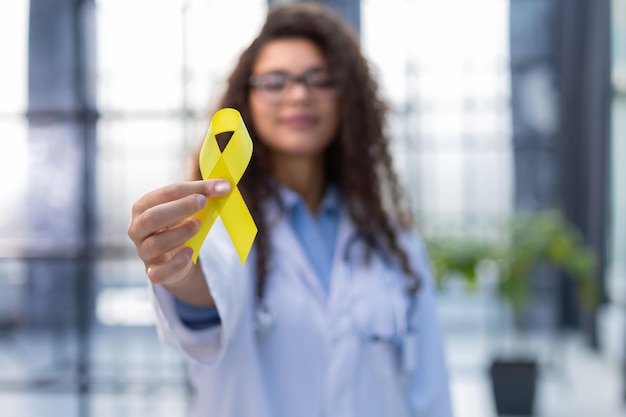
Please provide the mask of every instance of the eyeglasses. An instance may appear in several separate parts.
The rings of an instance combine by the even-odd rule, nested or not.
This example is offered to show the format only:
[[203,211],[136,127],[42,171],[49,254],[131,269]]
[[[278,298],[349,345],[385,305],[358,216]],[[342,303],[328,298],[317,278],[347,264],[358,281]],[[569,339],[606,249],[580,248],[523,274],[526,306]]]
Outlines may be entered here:
[[307,88],[307,90],[313,98],[321,100],[328,100],[336,98],[336,83],[328,70],[321,68],[313,68],[298,76],[293,76],[283,71],[274,71],[262,74],[252,75],[249,81],[250,85],[258,91],[265,100],[275,103],[283,100],[290,86],[295,83],[300,83]]

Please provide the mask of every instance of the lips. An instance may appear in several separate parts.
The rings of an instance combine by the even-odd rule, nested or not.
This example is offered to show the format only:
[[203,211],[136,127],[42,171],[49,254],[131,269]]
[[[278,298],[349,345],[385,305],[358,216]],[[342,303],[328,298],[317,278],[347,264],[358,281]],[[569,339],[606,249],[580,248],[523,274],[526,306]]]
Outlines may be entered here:
[[311,115],[301,114],[303,115],[295,115],[282,118],[282,124],[289,127],[299,129],[304,128],[308,128],[314,126],[317,122],[317,118]]

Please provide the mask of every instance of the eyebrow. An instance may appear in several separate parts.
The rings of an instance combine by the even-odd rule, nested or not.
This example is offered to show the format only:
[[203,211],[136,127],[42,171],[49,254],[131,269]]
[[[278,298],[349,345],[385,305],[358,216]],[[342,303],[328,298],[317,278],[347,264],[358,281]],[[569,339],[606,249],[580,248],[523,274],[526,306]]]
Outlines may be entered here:
[[[256,73],[255,71],[253,74],[262,74],[279,73],[283,73],[291,75],[292,74],[291,72],[284,69],[276,68],[277,69],[272,69]],[[313,71],[317,70],[330,71],[328,67],[319,65],[321,66],[314,66],[307,69],[302,72],[301,72],[296,75],[304,74]]]

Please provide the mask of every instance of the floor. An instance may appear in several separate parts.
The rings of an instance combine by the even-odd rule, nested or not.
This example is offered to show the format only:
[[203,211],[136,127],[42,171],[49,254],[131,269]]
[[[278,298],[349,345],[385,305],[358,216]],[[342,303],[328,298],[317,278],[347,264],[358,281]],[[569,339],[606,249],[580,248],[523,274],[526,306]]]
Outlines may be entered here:
[[[535,409],[535,417],[611,417],[626,416],[626,404],[622,398],[622,382],[620,378],[620,366],[618,361],[597,355],[582,345],[581,341],[575,337],[562,342],[557,363],[543,365],[540,372]],[[471,348],[472,342],[459,336],[451,336],[447,343],[470,348],[448,347],[451,377],[451,388],[456,417],[490,417],[496,415],[488,369],[487,359],[483,355],[480,360],[464,361],[477,350]]]
[[[92,366],[86,372],[94,385],[89,395],[76,395],[72,364],[76,353],[76,339],[72,332],[25,332],[0,333],[0,415],[14,417],[132,417],[187,416],[188,392],[185,388],[184,369],[175,353],[158,344],[152,327],[101,326],[89,342],[92,353]],[[589,350],[577,334],[548,335],[524,342],[510,338],[495,326],[488,324],[489,311],[482,302],[449,294],[441,299],[440,307],[448,357],[452,395],[456,417],[492,417],[496,415],[487,369],[490,357],[504,348],[520,351],[522,345],[540,354],[541,368],[535,410],[535,417],[626,417],[626,406],[622,398],[623,386],[618,355],[596,353]]]
[[[521,337],[502,324],[503,320],[495,323],[490,318],[502,316],[492,301],[479,294],[473,299],[466,294],[447,293],[439,304],[445,333],[447,353],[451,377],[451,389],[456,417],[493,417],[497,415],[495,408],[490,378],[488,374],[490,359],[496,356],[526,355],[530,352],[539,359],[540,365],[534,417],[626,417],[626,402],[624,396],[624,383],[622,379],[623,353],[613,349],[605,349],[603,353],[592,351],[578,333],[568,332],[539,331],[534,334]],[[623,336],[623,311],[619,311],[619,333]],[[609,339],[618,333],[614,327],[603,329],[610,332]]]

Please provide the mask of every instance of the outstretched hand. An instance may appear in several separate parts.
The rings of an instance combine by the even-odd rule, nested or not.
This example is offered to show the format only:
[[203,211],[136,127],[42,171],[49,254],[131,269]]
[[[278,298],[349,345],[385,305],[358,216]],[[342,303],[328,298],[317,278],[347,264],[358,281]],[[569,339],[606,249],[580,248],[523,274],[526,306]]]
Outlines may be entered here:
[[203,297],[198,299],[199,294],[189,291],[192,287],[199,285],[206,287],[204,278],[199,282],[193,278],[201,272],[199,267],[191,261],[193,250],[183,244],[200,230],[200,220],[191,216],[204,208],[208,198],[220,197],[229,193],[232,185],[226,180],[206,180],[204,181],[190,181],[171,184],[147,193],[134,203],[132,210],[132,217],[128,230],[128,235],[135,245],[139,256],[144,263],[147,275],[152,283],[162,285],[184,301],[194,304],[212,304]]

